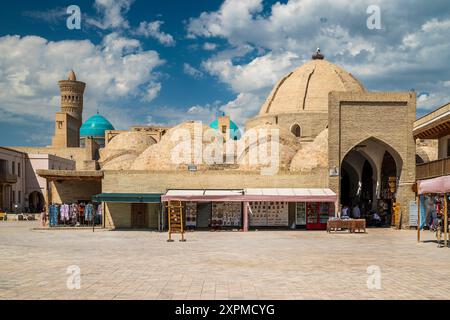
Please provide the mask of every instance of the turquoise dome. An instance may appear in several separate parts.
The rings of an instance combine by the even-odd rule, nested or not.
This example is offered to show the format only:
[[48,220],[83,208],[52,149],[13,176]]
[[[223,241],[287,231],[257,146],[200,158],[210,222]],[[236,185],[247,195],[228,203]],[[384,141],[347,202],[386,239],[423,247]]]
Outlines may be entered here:
[[[240,130],[238,126],[230,119],[230,137],[233,139],[240,139],[241,135],[240,134]],[[216,130],[219,130],[218,125],[218,118],[217,118],[212,122],[210,123],[209,127]]]
[[104,137],[104,135],[106,130],[115,130],[112,124],[105,118],[99,114],[95,114],[95,115],[89,118],[88,120],[83,123],[80,129],[80,137]]

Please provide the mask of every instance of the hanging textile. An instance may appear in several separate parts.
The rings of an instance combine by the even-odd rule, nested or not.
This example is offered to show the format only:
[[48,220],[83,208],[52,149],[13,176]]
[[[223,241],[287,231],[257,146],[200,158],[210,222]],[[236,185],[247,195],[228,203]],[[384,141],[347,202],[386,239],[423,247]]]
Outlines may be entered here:
[[57,205],[50,205],[49,208],[49,222],[50,226],[56,226],[58,223],[58,217],[59,209]]
[[93,206],[92,204],[88,204],[85,206],[85,210],[84,212],[85,216],[85,220],[89,222],[92,221],[93,217]]
[[420,195],[420,229],[422,230],[424,226],[425,226],[427,222],[426,221],[426,204],[425,202],[426,198],[424,195]]

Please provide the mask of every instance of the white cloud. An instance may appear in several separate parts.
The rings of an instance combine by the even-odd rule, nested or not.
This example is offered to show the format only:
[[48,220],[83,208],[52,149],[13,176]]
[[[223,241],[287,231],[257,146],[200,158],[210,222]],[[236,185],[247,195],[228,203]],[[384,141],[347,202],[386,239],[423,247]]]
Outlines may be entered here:
[[285,74],[289,72],[293,67],[299,63],[299,58],[296,54],[289,52],[279,54],[269,53],[263,56],[257,57],[246,64],[234,64],[231,58],[226,58],[216,57],[208,60],[203,63],[203,67],[211,74],[216,76],[223,82],[231,86],[234,91],[238,93],[243,92],[251,92],[258,91],[262,89],[266,89],[274,85],[277,80]]
[[264,100],[265,96],[260,94],[246,93],[239,93],[235,99],[231,101],[220,107],[220,110],[224,112],[243,130],[245,127],[245,123],[248,118],[255,116],[258,112]]
[[[49,41],[41,37],[33,36],[8,36],[0,37],[0,52],[8,52],[8,55],[0,55],[0,109],[13,115],[29,116],[38,119],[49,121],[53,120],[55,112],[60,109],[58,81],[66,78],[69,70],[73,69],[77,75],[77,79],[87,83],[84,106],[85,110],[84,115],[93,114],[100,105],[106,114],[122,111],[121,106],[126,99],[134,97],[140,97],[146,99],[154,98],[161,89],[155,69],[164,63],[156,51],[144,51],[137,40],[122,37],[115,32],[106,36],[99,45],[94,45],[90,40]],[[30,60],[30,53],[34,55]]]
[[98,13],[100,13],[102,16],[100,20],[96,18],[87,18],[87,23],[95,26],[99,28],[104,30],[109,29],[129,28],[129,24],[125,16],[125,15],[129,10],[133,0],[95,0],[94,6]]
[[189,64],[188,63],[184,63],[183,66],[183,72],[188,75],[194,78],[200,78],[203,76],[203,72],[195,68]]
[[[366,9],[373,1],[331,0],[290,0],[284,3],[278,2],[266,8],[262,0],[225,0],[217,11],[201,13],[198,17],[190,19],[187,26],[187,38],[226,39],[229,47],[203,62],[204,69],[211,74],[217,76],[220,81],[229,85],[238,97],[229,103],[236,103],[235,110],[241,106],[246,109],[246,104],[240,103],[245,97],[260,100],[268,94],[268,89],[284,74],[310,58],[316,47],[321,47],[326,59],[338,64],[359,78],[369,90],[406,91],[412,88],[420,92],[429,92],[429,97],[418,100],[418,109],[437,107],[450,100],[448,89],[450,50],[448,35],[450,28],[450,14],[447,1],[437,0],[425,7],[419,3],[402,0],[397,1],[379,0],[377,2],[381,9],[382,30],[369,30],[366,25],[367,16]],[[250,52],[237,52],[243,48],[252,48]]]
[[156,21],[150,22],[142,21],[139,26],[134,32],[134,34],[140,35],[144,36],[148,38],[153,38],[162,44],[166,46],[174,46],[176,43],[172,35],[162,32],[160,29],[163,23],[162,21]]
[[158,95],[161,89],[161,84],[159,83],[151,83],[147,88],[146,93],[143,98],[143,101],[149,102],[155,99]]
[[213,51],[217,48],[217,44],[209,42],[205,42],[203,45],[203,49],[207,51]]

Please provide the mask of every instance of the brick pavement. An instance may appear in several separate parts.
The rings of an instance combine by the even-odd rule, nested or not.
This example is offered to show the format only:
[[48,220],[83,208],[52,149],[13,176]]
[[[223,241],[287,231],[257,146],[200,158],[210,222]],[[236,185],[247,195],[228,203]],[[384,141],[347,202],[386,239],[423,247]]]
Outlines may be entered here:
[[[139,231],[50,231],[32,230],[33,222],[0,222],[0,299],[346,299],[449,299],[450,293],[450,253],[450,249],[437,247],[435,242],[416,243],[416,231],[381,229],[368,229],[368,234],[330,234],[320,231],[262,231],[245,233],[235,232],[195,232],[187,234],[187,242],[166,243],[167,233]],[[81,271],[81,290],[68,290],[66,283],[68,278],[67,267],[72,265],[79,266]],[[367,289],[367,268],[371,265],[379,266],[381,271],[381,289]],[[425,241],[433,239],[431,232],[424,232]]]

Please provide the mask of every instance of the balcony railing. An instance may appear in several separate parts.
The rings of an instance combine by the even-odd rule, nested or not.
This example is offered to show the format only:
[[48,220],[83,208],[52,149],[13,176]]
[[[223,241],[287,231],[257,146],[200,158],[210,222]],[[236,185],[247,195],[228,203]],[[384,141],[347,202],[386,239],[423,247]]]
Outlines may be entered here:
[[433,178],[441,176],[450,175],[450,157],[446,158],[415,165],[416,167],[416,178],[417,180]]
[[16,183],[18,179],[17,175],[8,173],[9,172],[1,171],[0,172],[0,183],[9,184],[15,184]]

